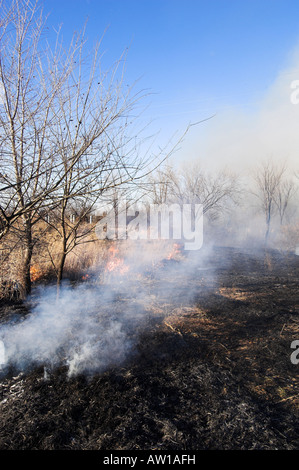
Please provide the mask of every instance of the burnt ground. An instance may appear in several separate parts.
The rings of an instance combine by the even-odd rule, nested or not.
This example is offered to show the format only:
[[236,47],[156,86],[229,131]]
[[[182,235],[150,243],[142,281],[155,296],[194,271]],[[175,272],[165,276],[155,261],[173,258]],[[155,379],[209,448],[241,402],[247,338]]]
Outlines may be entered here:
[[[166,288],[164,298],[154,301],[149,308],[155,312],[155,321],[151,320],[139,333],[139,339],[133,354],[121,365],[91,377],[82,375],[68,379],[65,367],[53,369],[45,381],[43,367],[17,374],[13,372],[0,380],[0,450],[6,449],[159,450],[250,450],[299,449],[299,393],[298,378],[299,366],[291,363],[291,342],[299,339],[299,300],[298,291],[299,257],[272,252],[255,255],[228,248],[217,248],[203,266],[199,266],[194,275],[181,279],[177,295],[168,296]],[[9,314],[14,316],[22,314],[22,305],[1,305],[1,321],[7,320]],[[152,293],[161,279],[155,279],[155,273],[149,273],[147,282],[152,283]],[[178,280],[173,272],[168,280],[170,292],[172,284]],[[162,269],[159,276],[168,277],[167,269]],[[192,298],[186,294],[193,291]]]

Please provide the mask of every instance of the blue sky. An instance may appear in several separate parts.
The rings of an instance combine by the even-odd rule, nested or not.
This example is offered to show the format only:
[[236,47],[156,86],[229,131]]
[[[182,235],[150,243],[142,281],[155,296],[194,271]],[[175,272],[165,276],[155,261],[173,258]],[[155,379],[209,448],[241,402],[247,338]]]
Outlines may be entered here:
[[43,0],[45,14],[49,12],[48,26],[62,25],[63,36],[67,41],[74,30],[80,29],[88,17],[87,35],[91,43],[102,36],[104,30],[108,27],[103,43],[107,62],[116,60],[125,48],[129,47],[126,79],[130,84],[139,78],[138,88],[151,90],[150,108],[146,110],[145,116],[155,120],[156,129],[161,129],[164,138],[176,131],[182,132],[189,123],[198,121],[216,113],[222,113],[229,109],[239,110],[243,113],[255,112],[282,71],[287,70],[292,60],[292,56],[299,43],[299,0],[290,0]]

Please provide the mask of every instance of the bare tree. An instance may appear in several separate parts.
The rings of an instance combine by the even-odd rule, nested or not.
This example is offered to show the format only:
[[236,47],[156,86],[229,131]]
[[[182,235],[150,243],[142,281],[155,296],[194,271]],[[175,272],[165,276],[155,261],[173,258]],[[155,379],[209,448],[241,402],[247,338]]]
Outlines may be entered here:
[[[75,64],[64,88],[60,88],[57,101],[53,104],[53,114],[60,117],[53,129],[52,139],[58,162],[62,164],[64,175],[61,194],[56,193],[58,212],[55,228],[59,233],[61,242],[61,251],[56,271],[58,287],[61,283],[66,256],[79,244],[89,241],[90,227],[82,232],[82,223],[90,211],[95,209],[103,196],[108,197],[116,188],[129,189],[151,171],[149,165],[159,165],[160,156],[144,155],[139,153],[136,143],[137,135],[129,132],[134,120],[132,113],[142,96],[140,93],[134,94],[132,88],[124,87],[123,81],[125,60],[123,56],[109,71],[103,72],[101,68],[100,43],[95,47],[92,57],[86,55],[83,35],[76,56]],[[72,210],[76,220],[69,221]],[[80,207],[77,212],[72,209]]]
[[53,139],[53,130],[59,118],[54,110],[54,105],[57,101],[58,92],[63,88],[72,69],[74,54],[78,45],[74,41],[66,54],[57,41],[55,50],[50,50],[49,46],[42,41],[44,26],[43,14],[36,3],[32,3],[28,0],[14,0],[10,2],[2,2],[2,18],[0,40],[0,72],[1,94],[0,117],[0,186],[0,196],[1,232],[0,236],[4,236],[17,219],[21,221],[16,227],[20,234],[23,246],[24,263],[20,279],[26,293],[30,292],[31,285],[30,276],[30,266],[34,244],[32,228],[39,218],[38,213],[44,205],[49,203],[48,197],[60,191],[65,174],[64,168],[58,159]]
[[199,164],[192,164],[184,167],[177,170],[169,165],[162,170],[161,168],[151,179],[152,189],[151,195],[154,200],[160,203],[168,202],[168,203],[191,204],[202,204],[204,213],[209,213],[211,217],[215,217],[226,209],[231,201],[237,202],[237,197],[239,193],[238,182],[236,176],[223,170],[211,173],[204,171]]
[[253,192],[260,202],[260,206],[265,218],[266,227],[265,238],[265,242],[267,245],[271,224],[273,217],[279,208],[281,219],[283,218],[290,196],[290,188],[285,192],[287,186],[284,187],[284,175],[286,171],[286,167],[285,164],[278,165],[269,160],[267,160],[261,164],[260,168],[255,173],[254,178],[256,185],[257,191]]
[[148,183],[145,188],[146,192],[146,196],[150,196],[150,199],[153,204],[163,204],[167,202],[169,197],[169,193],[171,184],[171,180],[173,175],[172,170],[170,165],[168,165],[164,168],[160,168],[153,174],[149,175]]
[[277,207],[278,212],[281,226],[283,225],[287,210],[294,195],[296,191],[296,187],[294,183],[291,179],[287,179],[282,181],[281,182],[277,189],[275,197],[275,203]]
[[93,54],[86,50],[84,32],[75,35],[67,49],[61,44],[58,33],[54,49],[43,40],[44,20],[43,13],[39,8],[37,2],[33,4],[28,0],[14,0],[10,2],[3,2],[3,19],[1,26],[0,80],[2,101],[0,112],[0,194],[1,200],[0,211],[3,236],[17,219],[22,221],[13,227],[19,232],[23,246],[24,264],[20,279],[26,293],[31,292],[30,267],[34,245],[33,228],[44,211],[59,208],[62,239],[61,272],[65,257],[69,250],[67,243],[78,233],[76,226],[68,229],[66,219],[69,205],[84,197],[89,199],[88,204],[94,205],[98,197],[109,187],[131,182],[140,176],[141,166],[146,173],[147,162],[134,152],[136,147],[133,138],[129,138],[128,127],[133,118],[130,114],[139,99],[139,94],[133,96],[131,88],[125,89],[123,82],[125,59],[121,58],[109,72],[103,72],[100,51],[100,42],[94,49]]
[[[91,50],[87,45],[84,32],[75,34],[68,48],[61,43],[59,31],[53,48],[44,39],[44,15],[37,2],[33,3],[29,0],[2,0],[3,11],[0,35],[0,77],[1,93],[0,118],[0,239],[12,225],[22,244],[24,261],[20,279],[27,295],[31,289],[30,268],[35,242],[33,228],[43,215],[54,211],[56,219],[55,227],[61,238],[61,254],[57,269],[58,285],[61,281],[66,255],[87,236],[87,232],[82,232],[80,225],[90,209],[94,207],[101,196],[114,188],[134,185],[156,168],[166,156],[161,153],[155,156],[151,153],[140,154],[138,146],[138,136],[130,131],[137,105],[142,95],[124,84],[125,55],[108,71],[102,71],[101,41]],[[80,207],[75,223],[70,223],[70,212],[75,207]]]

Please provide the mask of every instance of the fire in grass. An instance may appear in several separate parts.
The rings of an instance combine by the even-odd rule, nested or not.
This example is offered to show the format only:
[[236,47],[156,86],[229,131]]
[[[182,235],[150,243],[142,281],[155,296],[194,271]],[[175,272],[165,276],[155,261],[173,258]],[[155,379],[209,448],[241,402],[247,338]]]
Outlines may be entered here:
[[120,252],[118,247],[114,245],[113,245],[109,248],[108,253],[108,260],[105,267],[105,273],[113,273],[117,275],[122,275],[128,272],[129,271],[129,267],[125,262],[124,258],[120,256]]

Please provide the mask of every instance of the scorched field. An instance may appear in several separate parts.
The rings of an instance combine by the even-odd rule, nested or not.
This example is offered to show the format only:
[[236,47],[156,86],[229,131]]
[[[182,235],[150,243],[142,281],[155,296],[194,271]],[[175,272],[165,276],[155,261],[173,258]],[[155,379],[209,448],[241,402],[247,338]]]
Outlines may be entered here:
[[[0,387],[0,449],[5,449],[176,450],[297,449],[299,445],[299,426],[298,365],[291,360],[291,343],[299,338],[299,302],[298,291],[299,257],[293,254],[283,254],[277,251],[253,252],[225,247],[214,247],[203,257],[196,260],[182,252],[166,257],[142,271],[130,272],[124,268],[116,277],[105,274],[105,281],[98,283],[94,272],[82,286],[69,287],[73,300],[52,306],[58,318],[74,313],[74,322],[68,321],[61,326],[64,332],[52,347],[50,356],[46,347],[51,339],[49,322],[45,332],[38,322],[42,312],[37,295],[24,303],[13,301],[1,305],[1,338],[15,343],[13,347],[8,346],[9,363],[2,369]],[[39,356],[27,341],[17,341],[21,327],[29,342],[38,343],[31,331],[37,328]],[[97,299],[80,321],[80,310],[85,311],[86,291]],[[84,324],[86,328],[84,342],[78,332],[84,330]],[[92,315],[94,323],[89,330],[87,324]],[[74,304],[81,296],[81,306]],[[92,352],[85,353],[89,346]]]

